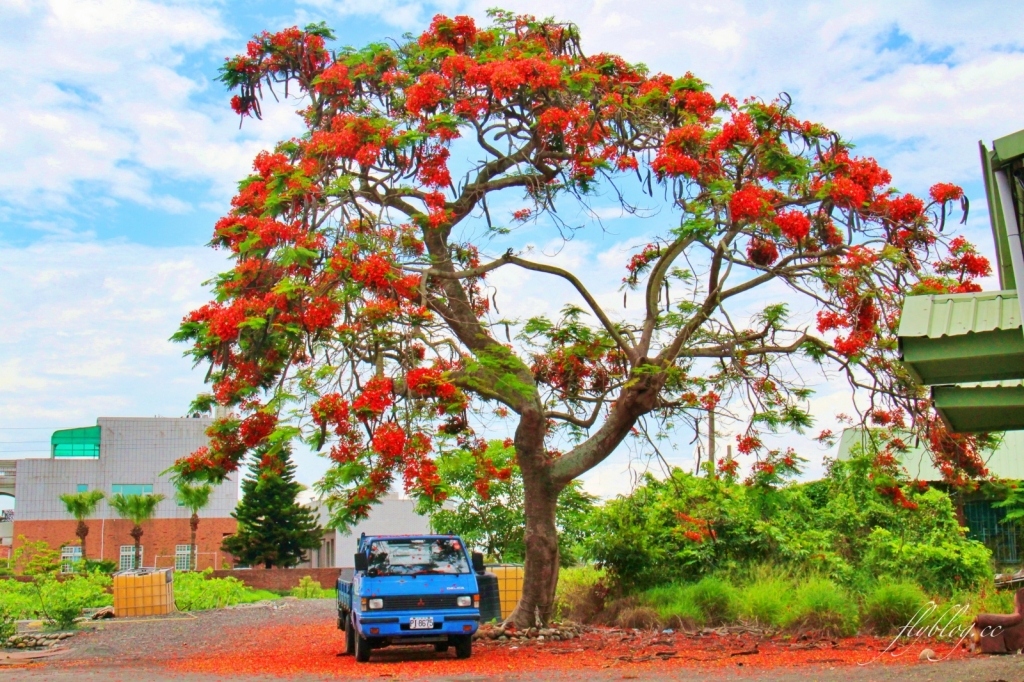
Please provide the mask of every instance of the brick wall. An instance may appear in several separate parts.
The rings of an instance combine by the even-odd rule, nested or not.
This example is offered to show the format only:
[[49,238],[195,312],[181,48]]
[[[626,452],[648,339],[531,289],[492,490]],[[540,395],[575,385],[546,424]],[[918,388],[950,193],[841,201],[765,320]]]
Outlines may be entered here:
[[344,571],[347,577],[351,577],[352,569],[332,568],[254,569],[240,570],[222,570],[214,571],[212,577],[233,577],[242,581],[251,587],[258,589],[281,591],[289,590],[298,585],[303,576],[310,576],[319,582],[322,588],[329,589],[335,589],[339,575]]
[[[173,519],[155,519],[142,525],[143,567],[169,568],[174,566],[175,545],[190,543],[190,531],[188,518]],[[104,559],[119,562],[120,545],[133,545],[134,541],[130,534],[132,523],[122,519],[91,519],[86,522],[89,528],[86,550],[90,559]],[[198,569],[221,568],[224,562],[232,562],[232,557],[219,549],[223,537],[235,532],[237,524],[233,518],[201,518],[197,531]],[[19,537],[23,536],[30,541],[44,540],[51,548],[58,549],[64,545],[76,545],[80,542],[75,534],[77,523],[74,519],[67,520],[37,521],[16,519],[14,523],[15,548],[21,544]]]

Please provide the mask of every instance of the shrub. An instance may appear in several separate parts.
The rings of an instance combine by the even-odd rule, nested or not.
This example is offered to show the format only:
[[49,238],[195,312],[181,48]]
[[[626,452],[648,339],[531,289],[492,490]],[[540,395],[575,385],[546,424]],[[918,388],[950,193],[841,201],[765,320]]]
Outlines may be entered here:
[[812,578],[799,585],[794,595],[793,603],[782,622],[785,627],[801,630],[811,630],[838,636],[851,636],[857,632],[858,624],[858,611],[856,602],[845,590],[830,580],[822,578]]
[[34,586],[31,582],[23,582],[11,579],[2,579],[0,583],[0,604],[4,605],[12,617],[17,620],[36,618],[40,616],[40,608],[39,599]]
[[322,588],[319,582],[315,580],[310,576],[303,576],[300,580],[299,584],[291,590],[291,595],[301,599],[309,599],[330,598],[335,596],[335,590]]
[[176,573],[174,581],[175,603],[180,611],[204,610],[279,598],[275,593],[264,590],[256,590],[248,587],[241,581],[233,577],[211,578],[212,569],[207,569],[201,572],[190,572]]
[[16,620],[8,606],[5,604],[0,604],[0,646],[3,646],[5,642],[16,634],[17,630]]
[[555,604],[557,617],[589,624],[604,608],[608,592],[605,571],[589,566],[583,566],[564,569],[560,571]]
[[878,585],[865,599],[865,619],[877,634],[887,634],[914,621],[916,616],[918,621],[925,615],[922,611],[928,601],[927,596],[918,585],[908,582],[898,582]]
[[82,613],[83,609],[107,606],[112,603],[112,596],[107,591],[112,582],[111,577],[99,572],[94,572],[83,575],[76,575],[60,581],[49,577],[37,579],[35,585],[40,603],[40,611],[51,627],[66,629],[73,627],[75,621]]

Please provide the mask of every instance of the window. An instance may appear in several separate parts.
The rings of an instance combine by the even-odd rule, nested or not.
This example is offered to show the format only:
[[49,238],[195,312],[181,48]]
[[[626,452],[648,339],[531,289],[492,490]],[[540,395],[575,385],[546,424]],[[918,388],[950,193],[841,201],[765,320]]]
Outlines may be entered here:
[[153,484],[112,484],[112,494],[131,495],[153,494]]
[[78,493],[87,492],[88,490],[88,484],[78,484],[77,487],[77,491]]
[[82,549],[80,546],[68,545],[61,548],[61,573],[74,573],[77,569],[77,564],[82,560]]
[[[135,545],[122,545],[120,548],[120,555],[119,570],[124,571],[132,570],[136,568],[134,560],[135,558]],[[142,558],[144,547],[140,546],[140,560]]]
[[191,570],[191,552],[192,546],[188,544],[183,545],[176,545],[175,552],[175,570],[180,571],[186,571]]

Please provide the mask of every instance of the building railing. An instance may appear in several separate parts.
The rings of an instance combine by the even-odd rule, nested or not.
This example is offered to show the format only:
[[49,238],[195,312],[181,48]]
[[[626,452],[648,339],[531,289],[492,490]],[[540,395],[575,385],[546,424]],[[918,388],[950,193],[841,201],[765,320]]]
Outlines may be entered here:
[[0,487],[14,486],[15,481],[17,467],[16,462],[0,462]]
[[0,510],[0,523],[13,522],[15,514],[14,515],[14,510],[10,509],[5,510]]

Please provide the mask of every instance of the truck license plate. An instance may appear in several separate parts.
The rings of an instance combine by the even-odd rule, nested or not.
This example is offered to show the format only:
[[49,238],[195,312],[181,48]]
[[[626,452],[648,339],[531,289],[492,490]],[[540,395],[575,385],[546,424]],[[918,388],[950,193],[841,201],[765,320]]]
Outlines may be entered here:
[[414,617],[410,619],[410,629],[416,630],[417,629],[433,629],[434,625],[434,621],[433,617]]

